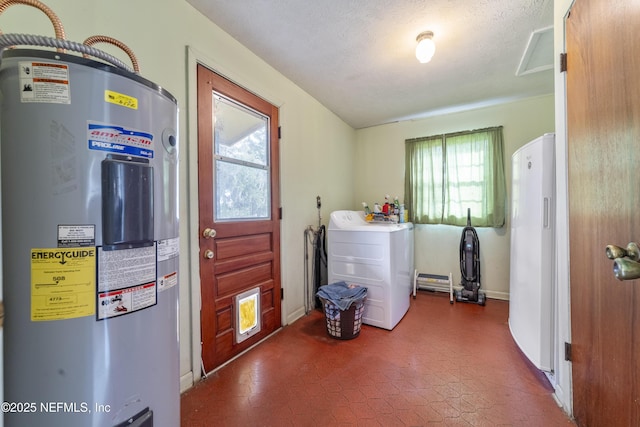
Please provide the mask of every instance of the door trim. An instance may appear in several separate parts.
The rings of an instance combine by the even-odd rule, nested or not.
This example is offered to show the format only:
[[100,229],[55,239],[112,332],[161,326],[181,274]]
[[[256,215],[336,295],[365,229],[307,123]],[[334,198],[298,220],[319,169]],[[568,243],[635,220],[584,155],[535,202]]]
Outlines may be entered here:
[[571,362],[564,360],[564,342],[571,342],[570,290],[569,259],[569,237],[568,230],[569,224],[568,201],[568,181],[566,111],[566,73],[560,72],[559,61],[560,53],[566,52],[565,39],[566,18],[575,0],[558,0],[554,7],[554,77],[556,152],[556,212],[555,249],[556,255],[555,266],[555,277],[556,285],[554,309],[557,321],[554,333],[555,347],[554,357],[555,361],[554,382],[555,393],[554,397],[568,414],[572,415],[573,405],[572,382],[572,369]]
[[[180,180],[186,180],[187,186],[188,224],[186,228],[181,226],[180,232],[182,245],[187,244],[189,248],[188,257],[189,268],[180,271],[188,271],[188,277],[184,280],[180,280],[181,286],[181,301],[188,297],[189,319],[187,325],[188,331],[180,326],[180,338],[191,337],[191,344],[189,357],[191,370],[183,374],[183,360],[187,360],[181,356],[181,366],[180,391],[184,391],[202,379],[204,375],[201,357],[202,348],[201,341],[201,307],[199,241],[194,237],[199,235],[198,191],[198,157],[197,66],[201,65],[211,70],[260,97],[280,109],[284,102],[269,90],[264,88],[260,83],[236,70],[230,70],[192,46],[186,46],[187,62],[187,93],[188,97],[186,112],[187,116],[186,141],[187,165],[185,174],[180,173]],[[281,303],[281,325],[286,325],[286,314],[284,301]],[[281,273],[281,288],[285,289],[285,284]],[[185,350],[182,343],[180,347],[181,354]],[[280,261],[281,272],[283,259],[281,254]],[[185,308],[185,304],[181,302],[181,308]],[[181,315],[182,320],[187,320]],[[282,193],[280,202],[282,205]],[[227,364],[227,362],[216,369]]]

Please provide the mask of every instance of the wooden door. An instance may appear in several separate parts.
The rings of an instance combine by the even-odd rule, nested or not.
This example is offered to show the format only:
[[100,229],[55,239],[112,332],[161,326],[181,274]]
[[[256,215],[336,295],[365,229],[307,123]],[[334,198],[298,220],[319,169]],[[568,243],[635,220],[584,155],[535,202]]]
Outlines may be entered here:
[[[209,372],[281,327],[279,183],[278,112],[276,107],[199,64],[198,71],[198,179],[201,306],[202,357],[205,372]],[[238,304],[237,296],[247,297]]]
[[570,277],[572,340],[573,408],[575,420],[582,426],[640,426],[640,280],[618,281],[614,278],[611,260],[605,257],[605,248],[609,243],[625,247],[629,241],[640,241],[640,40],[638,33],[640,21],[640,2],[636,0],[576,0],[566,23],[567,79],[567,129],[568,135],[570,242]]

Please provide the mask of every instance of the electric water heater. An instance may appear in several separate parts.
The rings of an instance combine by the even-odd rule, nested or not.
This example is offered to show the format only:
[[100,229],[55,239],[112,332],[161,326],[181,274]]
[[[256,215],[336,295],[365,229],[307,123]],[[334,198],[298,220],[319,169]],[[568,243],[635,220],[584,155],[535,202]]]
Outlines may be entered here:
[[179,398],[178,291],[179,242],[178,237],[178,189],[177,102],[169,92],[133,72],[79,55],[28,48],[4,50],[0,65],[0,130],[2,245],[2,264],[5,312],[4,331],[4,400],[5,426],[96,426],[179,426]]

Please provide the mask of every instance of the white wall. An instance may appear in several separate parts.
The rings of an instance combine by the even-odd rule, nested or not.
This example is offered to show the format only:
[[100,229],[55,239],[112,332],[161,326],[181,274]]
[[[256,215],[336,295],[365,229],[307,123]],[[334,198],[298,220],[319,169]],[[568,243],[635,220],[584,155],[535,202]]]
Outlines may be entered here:
[[[504,156],[508,196],[511,188],[511,157],[515,150],[536,137],[554,130],[554,95],[547,95],[490,107],[368,128],[357,131],[355,174],[355,195],[352,208],[361,210],[361,201],[367,201],[371,207],[375,201],[382,202],[385,194],[400,196],[401,203],[404,196],[404,184],[405,140],[416,137],[503,125],[505,148]],[[417,225],[415,229],[415,241],[416,267],[419,272],[441,274],[453,273],[454,284],[460,283],[459,244],[462,228],[443,225]],[[508,217],[504,228],[476,228],[480,240],[481,270],[481,286],[491,298],[508,299],[509,290],[510,226]]]
[[[306,226],[317,224],[316,195],[322,196],[324,216],[328,218],[328,212],[351,204],[353,183],[352,161],[354,156],[355,131],[307,94],[206,19],[183,0],[120,0],[98,1],[44,0],[61,20],[69,40],[79,42],[92,35],[101,34],[119,39],[134,51],[140,64],[140,74],[166,89],[177,98],[179,106],[180,183],[180,347],[181,385],[183,389],[199,378],[199,274],[197,268],[197,228],[192,210],[196,203],[197,155],[195,133],[189,131],[195,112],[189,107],[195,93],[189,72],[195,60],[201,61],[280,107],[280,123],[282,127],[281,154],[281,203],[284,209],[281,227],[282,284],[284,290],[283,321],[287,323],[304,314],[303,287],[303,232]],[[0,16],[0,29],[5,33],[33,34],[53,36],[52,26],[44,14],[35,8],[14,4]],[[130,64],[129,58],[118,49],[107,44],[95,45]]]

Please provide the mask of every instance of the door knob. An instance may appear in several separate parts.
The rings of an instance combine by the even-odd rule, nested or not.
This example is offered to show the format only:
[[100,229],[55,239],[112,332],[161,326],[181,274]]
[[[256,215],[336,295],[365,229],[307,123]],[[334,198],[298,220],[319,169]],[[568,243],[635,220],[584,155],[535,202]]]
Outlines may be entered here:
[[640,249],[637,243],[634,242],[630,242],[625,249],[614,245],[608,245],[606,248],[606,254],[609,259],[614,259],[626,257],[636,261],[640,261]]
[[637,243],[633,242],[630,242],[625,249],[615,245],[608,245],[606,248],[606,256],[610,259],[614,260],[613,267],[614,276],[619,280],[634,280],[640,278],[640,263],[638,262],[640,259],[640,249]]
[[213,229],[209,228],[205,228],[202,234],[203,234],[203,237],[207,239],[210,238],[214,238],[216,234],[216,231]]
[[208,259],[212,259],[214,257],[214,253],[213,251],[208,249],[209,250],[205,250],[204,254],[204,258]]
[[616,258],[613,266],[614,276],[619,280],[634,280],[640,278],[640,263],[626,258]]

